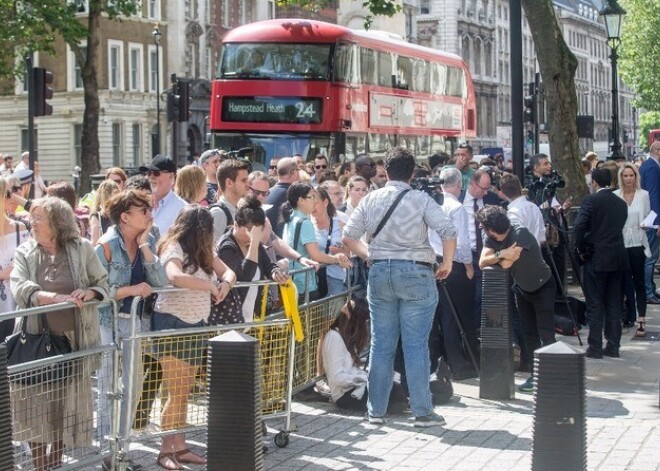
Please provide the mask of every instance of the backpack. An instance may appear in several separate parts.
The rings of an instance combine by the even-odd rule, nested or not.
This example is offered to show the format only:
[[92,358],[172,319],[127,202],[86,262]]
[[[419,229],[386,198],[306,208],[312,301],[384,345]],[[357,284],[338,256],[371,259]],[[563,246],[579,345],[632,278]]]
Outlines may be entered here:
[[219,202],[214,204],[209,207],[209,211],[213,208],[221,208],[224,213],[226,217],[227,223],[224,231],[223,234],[229,232],[229,231],[233,225],[234,222],[232,214],[230,209],[222,202]]

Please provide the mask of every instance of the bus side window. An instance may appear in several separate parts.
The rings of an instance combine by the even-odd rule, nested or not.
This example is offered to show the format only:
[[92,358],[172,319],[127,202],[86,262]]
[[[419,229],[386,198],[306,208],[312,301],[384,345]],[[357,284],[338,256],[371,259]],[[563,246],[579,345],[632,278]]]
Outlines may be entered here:
[[360,75],[364,84],[372,85],[376,85],[378,83],[376,78],[377,74],[377,66],[375,56],[375,51],[367,48],[360,48],[361,56],[361,68]]
[[394,84],[392,83],[393,67],[393,58],[390,53],[382,52],[377,52],[378,62],[378,85],[385,87],[391,88]]
[[397,74],[396,72],[397,80],[396,87],[402,89],[408,90],[412,88],[412,63],[411,59],[407,57],[399,56],[397,59]]
[[351,65],[352,61],[351,57],[352,48],[350,44],[342,43],[337,45],[334,63],[334,81],[344,83],[351,82]]

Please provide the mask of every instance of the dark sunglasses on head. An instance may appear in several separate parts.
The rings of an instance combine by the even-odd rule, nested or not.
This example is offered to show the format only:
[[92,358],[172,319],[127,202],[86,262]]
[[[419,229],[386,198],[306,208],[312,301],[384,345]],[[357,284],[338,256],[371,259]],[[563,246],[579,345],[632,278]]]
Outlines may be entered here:
[[266,197],[269,196],[270,192],[269,190],[264,191],[255,189],[251,187],[250,186],[250,190],[257,196],[262,196]]
[[169,171],[161,170],[163,171],[157,170],[158,171],[149,170],[145,172],[147,176],[151,176],[152,175],[156,177],[160,177],[161,173],[170,173]]
[[315,169],[327,169],[327,165],[315,165]]

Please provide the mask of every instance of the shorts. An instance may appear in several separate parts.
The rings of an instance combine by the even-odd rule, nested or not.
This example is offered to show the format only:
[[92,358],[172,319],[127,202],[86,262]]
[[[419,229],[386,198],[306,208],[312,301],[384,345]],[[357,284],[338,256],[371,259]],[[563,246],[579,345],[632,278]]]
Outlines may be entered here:
[[[208,334],[205,333],[187,335],[183,334],[161,337],[154,339],[154,344],[157,356],[172,356],[180,360],[185,361],[192,366],[198,367],[202,365],[206,357]],[[205,323],[203,320],[193,324],[188,323],[173,315],[154,311],[151,317],[152,331],[168,330],[172,329],[181,330],[189,328],[203,327]]]

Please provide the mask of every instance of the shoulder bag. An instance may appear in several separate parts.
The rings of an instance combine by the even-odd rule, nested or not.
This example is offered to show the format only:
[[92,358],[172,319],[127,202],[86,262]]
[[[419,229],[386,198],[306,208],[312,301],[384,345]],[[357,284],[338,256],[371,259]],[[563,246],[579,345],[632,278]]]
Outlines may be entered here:
[[[11,366],[67,354],[73,352],[68,337],[52,334],[47,325],[45,314],[40,314],[40,322],[42,328],[41,333],[35,334],[27,333],[26,325],[27,321],[24,316],[21,320],[20,331],[7,338],[6,342],[7,350],[7,364]],[[32,369],[25,373],[21,373],[15,381],[24,385],[32,385],[46,383],[58,383],[65,380],[73,374],[73,364],[67,360]]]

